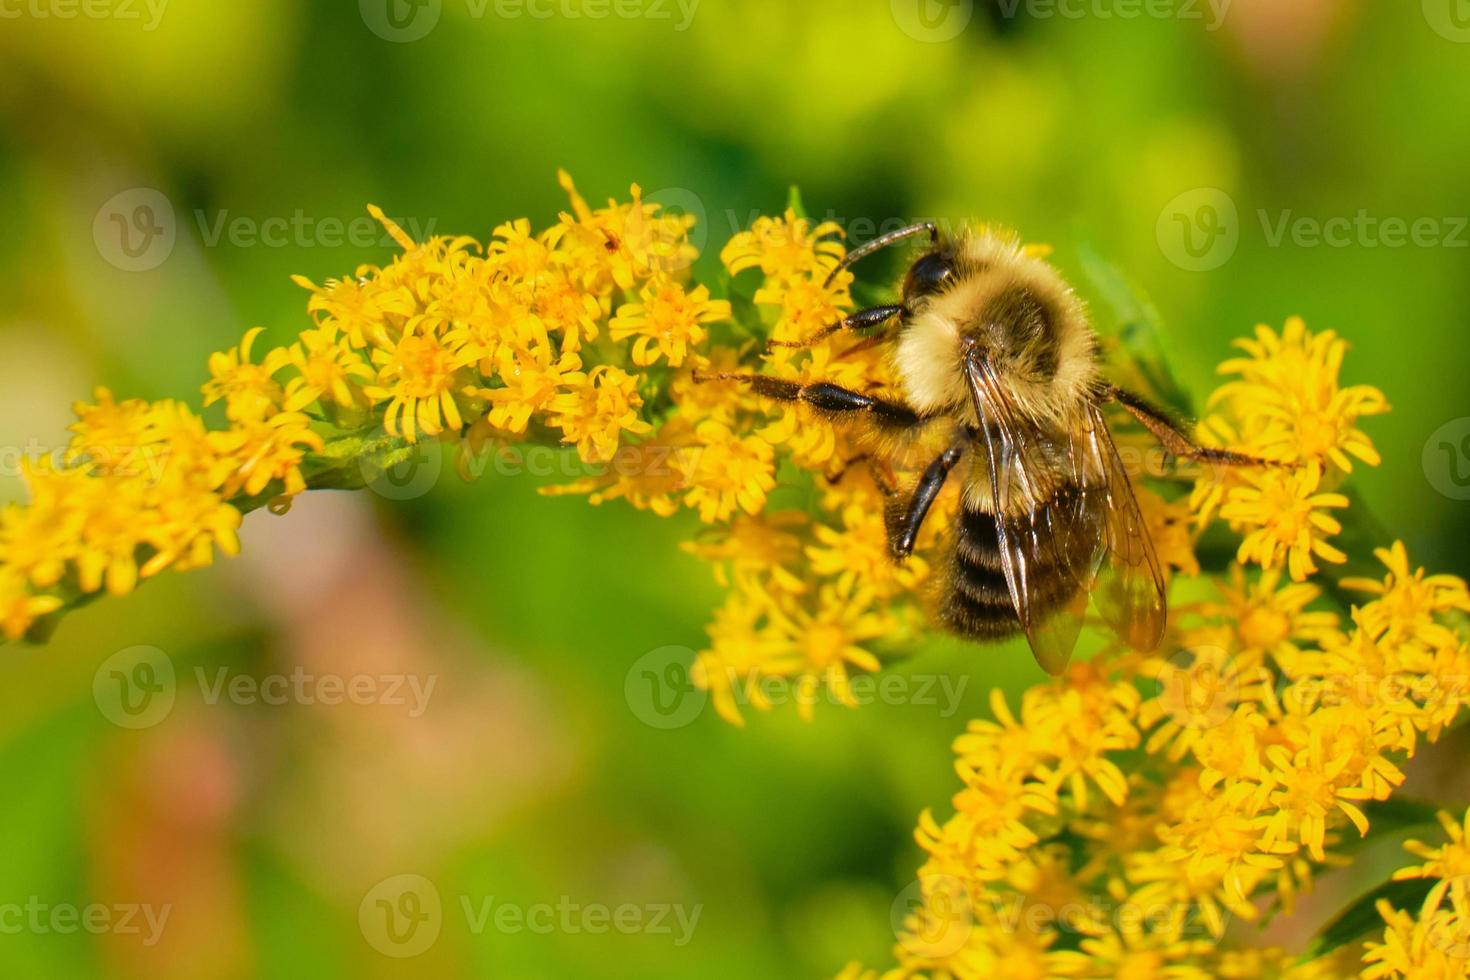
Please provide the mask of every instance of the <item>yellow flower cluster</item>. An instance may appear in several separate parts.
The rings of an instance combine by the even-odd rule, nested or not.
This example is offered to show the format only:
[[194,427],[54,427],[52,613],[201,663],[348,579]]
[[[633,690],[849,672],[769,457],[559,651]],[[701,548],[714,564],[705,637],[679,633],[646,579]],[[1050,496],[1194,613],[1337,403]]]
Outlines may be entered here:
[[[729,298],[690,282],[692,222],[641,198],[592,209],[563,173],[571,209],[541,233],[522,218],[499,226],[483,246],[467,236],[415,242],[373,208],[403,250],[387,264],[308,288],[312,325],[287,344],[258,352],[259,328],[209,360],[202,415],[175,401],[117,401],[105,389],[80,406],[65,452],[27,467],[30,503],[0,510],[0,630],[15,640],[74,601],[235,551],[242,513],[264,504],[278,510],[306,488],[362,485],[364,465],[423,439],[444,439],[468,457],[521,439],[563,444],[589,468],[587,477],[543,491],[625,501],[664,517],[685,511],[699,529],[686,546],[729,589],[691,673],[729,722],[793,699],[805,718],[822,699],[854,706],[853,681],[922,629],[928,550],[952,520],[957,480],[936,501],[914,559],[891,562],[883,516],[900,464],[874,453],[863,432],[829,423],[802,404],[755,397],[750,375],[898,395],[879,344],[825,329],[852,307],[849,272],[825,281],[846,252],[832,223],[814,225],[795,209],[759,219],[722,249]],[[974,721],[953,745],[959,786],[947,816],[922,813],[915,836],[925,855],[887,977],[1464,977],[1469,856],[1464,828],[1447,821],[1448,845],[1409,845],[1425,863],[1400,875],[1439,878],[1417,915],[1385,904],[1383,942],[1353,941],[1313,959],[1221,944],[1228,921],[1286,912],[1403,781],[1402,763],[1459,717],[1470,659],[1460,620],[1470,609],[1465,582],[1416,568],[1399,542],[1376,552],[1386,574],[1336,583],[1362,600],[1343,616],[1326,606],[1318,565],[1346,559],[1333,543],[1349,501],[1338,489],[1354,464],[1380,461],[1359,420],[1388,410],[1376,388],[1340,385],[1345,342],[1291,319],[1280,332],[1261,326],[1223,370],[1200,438],[1280,465],[1200,472],[1190,493],[1138,486],[1139,500],[1166,575],[1212,597],[1174,606],[1163,644],[1148,656],[1116,644],[1012,701],[992,691],[992,719]],[[1241,539],[1228,569],[1204,570],[1195,544],[1217,520]],[[843,978],[878,977],[854,963]]]
[[209,564],[216,548],[230,555],[237,551],[241,512],[226,501],[233,489],[250,482],[256,473],[290,465],[292,431],[284,426],[264,435],[238,430],[208,432],[200,418],[178,402],[116,401],[108,390],[98,389],[93,404],[78,404],[70,442],[59,458],[47,457],[24,467],[32,498],[28,507],[10,506],[0,513],[0,614],[7,639],[22,637],[36,619],[61,608],[69,596],[105,591],[124,595],[139,581],[169,567],[191,568]]
[[[1198,603],[1159,655],[1142,658],[1125,651],[1074,666],[1061,678],[1023,692],[1018,713],[993,691],[993,721],[974,721],[954,745],[961,788],[945,821],[923,813],[916,836],[928,859],[918,873],[918,896],[895,951],[899,965],[884,978],[1020,976],[1333,977],[1353,975],[1340,953],[1321,960],[1295,961],[1278,950],[1256,951],[1257,967],[1216,946],[1230,915],[1251,922],[1266,908],[1286,914],[1345,834],[1366,834],[1365,802],[1385,800],[1404,779],[1399,764],[1456,719],[1470,672],[1470,647],[1445,625],[1446,615],[1470,610],[1464,582],[1409,570],[1403,546],[1379,551],[1389,574],[1382,580],[1353,584],[1376,597],[1354,612],[1352,629],[1344,633],[1333,613],[1311,611],[1316,585],[1280,585],[1278,573],[1266,572],[1250,586],[1237,565],[1218,602]],[[1470,868],[1464,830],[1447,821],[1452,843],[1437,849],[1410,844],[1427,865],[1404,872],[1458,881],[1449,909],[1439,909],[1449,884],[1436,891],[1417,922],[1389,909],[1386,945],[1369,949],[1363,977],[1467,975],[1465,888]],[[1460,936],[1457,961],[1431,937]],[[1450,964],[1457,972],[1427,972],[1430,963]]]
[[[776,690],[808,719],[820,698],[854,706],[850,673],[878,671],[877,643],[899,644],[919,621],[913,594],[929,572],[921,559],[898,567],[888,557],[883,521],[884,496],[853,438],[800,404],[757,399],[743,383],[725,380],[675,392],[680,414],[696,426],[714,423],[755,434],[768,468],[776,455],[818,476],[811,504],[767,512],[760,507],[769,483],[740,508],[701,515],[716,522],[688,547],[694,554],[716,563],[717,576],[732,589],[710,628],[711,646],[700,654],[692,674],[696,683],[710,691],[718,711],[731,722],[742,723],[741,707],[768,710]],[[710,348],[700,366],[706,374],[753,373],[803,383],[824,380],[864,390],[881,390],[889,384],[886,364],[874,345],[852,336],[830,336],[806,347],[764,346],[766,338],[787,344],[806,341],[840,318],[850,306],[850,274],[843,272],[828,285],[823,282],[845,252],[833,223],[816,226],[790,208],[780,217],[763,217],[728,242],[720,255],[730,276],[759,275],[750,292],[759,315],[756,344]]]
[[1470,847],[1467,843],[1467,833],[1470,829],[1470,811],[1458,823],[1449,813],[1440,812],[1439,819],[1449,840],[1437,848],[1418,841],[1406,842],[1405,849],[1426,861],[1422,866],[1404,868],[1394,875],[1395,880],[1426,879],[1434,882],[1416,916],[1381,899],[1376,905],[1386,924],[1382,940],[1366,943],[1364,980],[1384,980],[1403,977],[1446,978],[1470,978]]
[[1302,581],[1317,570],[1316,559],[1340,564],[1346,556],[1327,540],[1342,528],[1330,511],[1348,506],[1347,498],[1335,491],[1343,475],[1351,471],[1353,458],[1374,466],[1381,460],[1368,437],[1356,428],[1359,419],[1389,411],[1383,393],[1368,385],[1341,387],[1338,376],[1348,345],[1331,331],[1313,334],[1299,317],[1289,319],[1280,335],[1265,325],[1257,326],[1255,338],[1236,342],[1247,356],[1224,361],[1219,372],[1237,377],[1218,389],[1209,401],[1213,411],[1200,425],[1203,440],[1289,465],[1207,472],[1197,483],[1192,502],[1204,523],[1217,511],[1243,537],[1237,558],[1269,568],[1284,564],[1293,580]]
[[[729,304],[686,284],[696,250],[689,240],[692,218],[665,213],[633,186],[630,202],[592,209],[562,173],[572,210],[538,235],[524,219],[502,224],[483,248],[468,236],[414,242],[376,208],[369,208],[403,249],[386,267],[362,266],[353,276],[319,285],[300,278],[314,323],[291,342],[255,356],[262,329],[249,330],[236,347],[210,357],[202,404],[224,417],[214,428],[177,401],[118,401],[101,389],[92,405],[79,405],[71,443],[60,457],[27,467],[30,503],[0,511],[0,626],[11,640],[25,635],[40,618],[103,588],[117,595],[166,568],[186,569],[210,562],[215,549],[234,554],[242,513],[266,502],[278,510],[308,487],[361,485],[365,456],[431,436],[453,441],[469,451],[533,436],[573,446],[586,465],[604,467],[651,430],[644,398],[668,380],[639,372],[661,360],[677,368],[707,336],[708,325],[729,318]],[[682,502],[712,520],[736,506],[755,511],[771,481],[768,444],[717,426],[701,426],[686,442],[709,452],[675,477]]]
[[[1018,712],[992,691],[992,720],[974,721],[954,745],[961,787],[945,820],[924,812],[915,836],[927,856],[885,980],[913,977],[1314,977],[1465,976],[1467,945],[1453,963],[1434,940],[1462,928],[1463,890],[1438,889],[1417,920],[1385,907],[1389,929],[1383,946],[1352,944],[1310,960],[1275,949],[1230,950],[1219,945],[1228,921],[1288,912],[1346,836],[1368,833],[1367,804],[1387,799],[1403,779],[1401,763],[1455,720],[1465,699],[1470,647],[1452,623],[1470,608],[1464,581],[1415,569],[1400,542],[1377,552],[1386,577],[1344,579],[1340,587],[1365,597],[1345,621],[1323,604],[1312,558],[1343,559],[1324,539],[1339,529],[1319,508],[1348,503],[1322,487],[1358,461],[1376,463],[1377,455],[1355,422],[1386,407],[1376,389],[1338,387],[1343,342],[1292,320],[1280,336],[1262,326],[1245,359],[1227,362],[1224,372],[1240,376],[1216,392],[1205,428],[1227,446],[1289,462],[1291,466],[1201,476],[1187,507],[1146,492],[1139,495],[1154,530],[1161,555],[1179,577],[1201,574],[1186,524],[1200,530],[1218,515],[1244,538],[1235,563],[1213,585],[1219,597],[1174,608],[1164,643],[1150,656],[1115,647],[1022,694]],[[1470,872],[1462,831],[1445,850],[1414,849],[1445,879]],[[843,977],[878,977],[853,964]]]

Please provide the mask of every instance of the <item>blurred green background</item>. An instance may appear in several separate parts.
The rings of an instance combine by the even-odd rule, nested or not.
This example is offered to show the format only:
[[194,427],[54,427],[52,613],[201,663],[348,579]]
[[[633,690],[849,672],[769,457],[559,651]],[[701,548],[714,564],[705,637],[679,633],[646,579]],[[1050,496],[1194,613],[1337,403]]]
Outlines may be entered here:
[[[1430,567],[1466,573],[1470,458],[1437,449],[1470,433],[1464,375],[1470,356],[1470,183],[1470,15],[1461,0],[1390,4],[1350,0],[1153,0],[810,2],[598,0],[193,0],[0,0],[0,435],[5,499],[20,499],[17,460],[62,444],[71,402],[103,383],[122,396],[196,398],[206,358],[258,323],[279,342],[307,323],[294,272],[319,281],[391,255],[379,238],[344,242],[341,230],[376,202],[412,230],[478,235],[520,214],[543,227],[566,205],[554,173],[565,166],[594,204],[638,181],[656,197],[703,212],[709,272],[723,241],[798,185],[813,216],[874,225],[915,216],[1000,221],[1056,248],[1056,262],[1080,280],[1084,244],[1120,268],[1161,310],[1180,377],[1200,396],[1232,338],[1295,313],[1352,341],[1345,377],[1382,386],[1395,412],[1367,424],[1385,464],[1357,478],[1376,514]],[[833,974],[849,957],[887,963],[890,905],[917,864],[913,818],[954,791],[948,746],[994,685],[1017,688],[1040,677],[1021,648],[972,649],[942,640],[900,669],[914,694],[938,676],[964,688],[956,706],[912,696],[850,712],[824,705],[809,726],[785,709],[736,731],[696,704],[669,729],[638,695],[649,651],[698,645],[719,589],[678,546],[692,523],[536,495],[536,477],[501,474],[467,486],[429,458],[425,478],[406,491],[305,497],[288,517],[250,516],[242,558],[80,611],[46,648],[6,647],[0,714],[0,977],[805,977]],[[211,693],[217,679],[287,677],[299,666],[314,677],[403,676],[435,685],[425,711],[402,705],[273,704]],[[595,917],[543,932],[481,922],[485,906],[636,907],[649,925],[658,905],[700,912],[686,943],[672,912],[658,929],[595,931]],[[108,707],[107,690],[139,660],[174,670],[173,702],[141,720]],[[404,916],[403,874],[437,934],[415,958],[385,956],[379,897]],[[130,906],[169,914],[160,938],[122,916]],[[1359,218],[1421,222],[1418,243]],[[1310,223],[1337,219],[1337,241],[1313,244]],[[159,221],[119,228],[143,200]],[[95,933],[65,918],[95,907]]]

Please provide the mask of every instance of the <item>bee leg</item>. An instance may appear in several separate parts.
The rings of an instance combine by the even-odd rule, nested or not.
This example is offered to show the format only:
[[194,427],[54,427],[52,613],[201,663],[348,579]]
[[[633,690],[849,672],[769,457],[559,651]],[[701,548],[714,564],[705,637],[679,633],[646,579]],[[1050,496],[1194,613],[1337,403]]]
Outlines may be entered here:
[[901,305],[883,305],[856,311],[840,320],[830,324],[803,340],[793,341],[770,340],[767,347],[802,348],[813,346],[829,336],[842,330],[862,330],[881,325],[905,311]]
[[840,485],[858,464],[862,464],[878,490],[886,500],[897,496],[898,492],[895,478],[884,463],[868,454],[863,454],[840,463],[837,469],[823,473],[823,478],[828,486],[835,487]]
[[879,459],[868,457],[867,462],[867,469],[872,480],[886,499],[894,497],[898,495],[897,479],[888,463]]
[[903,429],[915,426],[924,420],[907,405],[853,391],[831,383],[819,382],[803,385],[791,381],[760,375],[733,373],[719,373],[711,375],[697,375],[695,380],[736,380],[748,383],[755,394],[781,401],[805,403],[822,414],[837,420],[861,414],[869,416],[874,422],[887,429]]
[[874,462],[869,454],[862,454],[840,463],[837,469],[828,471],[822,475],[829,485],[835,486],[841,483],[854,466],[860,463],[868,465],[871,471]]
[[823,474],[824,478],[829,485],[836,486],[842,482],[853,465],[857,463],[867,461],[868,457],[863,455],[841,463],[837,469],[828,471]]
[[903,560],[912,553],[924,520],[950,472],[960,459],[964,448],[957,443],[931,462],[921,476],[912,495],[906,503],[894,496],[885,510],[885,524],[888,528],[890,553],[897,560]]
[[1120,388],[1110,386],[1105,393],[1105,397],[1118,403],[1153,435],[1167,452],[1178,458],[1205,463],[1236,466],[1270,466],[1281,465],[1277,462],[1227,450],[1197,445],[1164,413],[1139,397]]

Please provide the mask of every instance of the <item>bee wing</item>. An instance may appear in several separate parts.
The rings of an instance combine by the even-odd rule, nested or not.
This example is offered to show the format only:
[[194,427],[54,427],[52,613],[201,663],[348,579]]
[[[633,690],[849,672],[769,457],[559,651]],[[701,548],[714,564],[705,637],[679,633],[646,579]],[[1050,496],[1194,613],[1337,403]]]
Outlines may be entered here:
[[1073,432],[1071,453],[1076,465],[1092,473],[1096,482],[1088,493],[1099,498],[1104,556],[1091,591],[1095,608],[1116,634],[1137,651],[1152,651],[1161,639],[1166,620],[1165,582],[1129,478],[1097,404],[1089,405],[1086,425]]
[[1105,552],[1102,532],[1104,496],[1088,491],[1082,479],[1065,480],[1065,473],[1046,455],[1071,457],[1073,470],[1079,474],[1084,463],[1069,446],[1061,446],[1020,417],[990,363],[980,356],[966,358],[967,370],[987,457],[999,548],[1004,572],[1015,613],[1039,664],[1051,674],[1061,673],[1069,660],[1081,628],[1087,602]]

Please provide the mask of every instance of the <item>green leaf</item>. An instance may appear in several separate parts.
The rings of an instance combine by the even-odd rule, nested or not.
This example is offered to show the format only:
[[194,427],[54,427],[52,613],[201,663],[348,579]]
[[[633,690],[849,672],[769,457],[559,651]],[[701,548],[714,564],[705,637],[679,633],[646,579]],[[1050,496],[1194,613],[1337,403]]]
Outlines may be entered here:
[[787,206],[795,213],[796,217],[805,219],[809,217],[804,204],[799,187],[792,184],[789,190]]
[[1152,396],[1179,415],[1193,417],[1192,400],[1170,370],[1164,323],[1156,307],[1120,270],[1109,262],[1092,246],[1083,243],[1077,249],[1085,274],[1109,311],[1116,328],[1115,334],[1129,366],[1138,371]]
[[740,337],[763,339],[769,335],[769,325],[764,322],[760,309],[754,302],[754,294],[758,277],[753,275],[745,278],[746,282],[742,284],[738,282],[738,277],[731,277],[728,272],[721,271],[719,283],[732,309],[731,320],[737,333]]
[[1346,834],[1344,838],[1330,847],[1332,853],[1339,855],[1353,855],[1365,849],[1370,845],[1382,841],[1388,836],[1419,829],[1438,831],[1439,825],[1437,815],[1442,808],[1426,801],[1409,798],[1392,797],[1384,801],[1371,801],[1361,806],[1370,826],[1370,834],[1361,837],[1354,832]]
[[1428,801],[1407,797],[1393,796],[1386,800],[1366,802],[1362,808],[1370,822],[1373,833],[1401,830],[1421,826],[1439,826],[1438,813],[1447,808]]
[[1376,907],[1378,901],[1386,899],[1394,908],[1412,911],[1420,906],[1435,883],[1435,879],[1409,879],[1383,883],[1350,904],[1320,931],[1309,950],[1309,956],[1313,958],[1323,955],[1375,932],[1383,927],[1383,921]]

